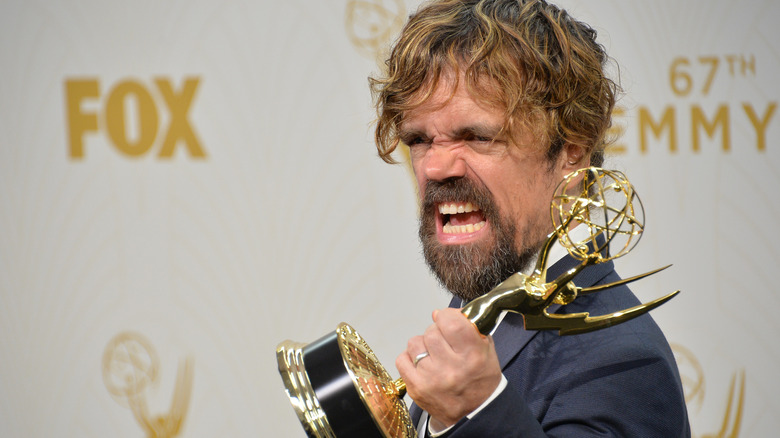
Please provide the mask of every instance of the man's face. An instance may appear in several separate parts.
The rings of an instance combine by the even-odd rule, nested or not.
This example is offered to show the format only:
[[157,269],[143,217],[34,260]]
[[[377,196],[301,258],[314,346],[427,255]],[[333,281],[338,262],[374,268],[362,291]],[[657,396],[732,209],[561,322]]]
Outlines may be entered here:
[[431,97],[420,107],[406,114],[400,128],[401,140],[408,145],[421,199],[420,235],[426,260],[443,285],[453,293],[465,299],[472,299],[485,293],[512,274],[527,267],[552,228],[549,210],[554,189],[560,180],[577,166],[567,162],[567,147],[552,164],[545,157],[546,146],[537,145],[532,135],[518,135],[520,145],[501,132],[504,122],[502,109],[488,107],[472,98],[462,84],[452,93],[452,80],[442,80]]

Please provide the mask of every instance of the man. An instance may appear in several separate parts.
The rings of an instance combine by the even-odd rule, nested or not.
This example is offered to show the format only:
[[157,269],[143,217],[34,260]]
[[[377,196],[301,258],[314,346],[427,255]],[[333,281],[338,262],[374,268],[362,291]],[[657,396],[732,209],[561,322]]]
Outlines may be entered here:
[[[455,296],[450,308],[433,312],[433,323],[423,335],[412,338],[395,363],[415,403],[411,412],[422,435],[459,437],[615,436],[626,437],[670,437],[691,436],[678,372],[666,339],[648,315],[605,330],[574,336],[524,330],[521,316],[509,312],[491,336],[481,336],[457,308],[483,294],[517,271],[529,272],[552,225],[549,212],[553,191],[566,174],[583,167],[600,165],[617,86],[602,71],[607,58],[592,29],[551,4],[532,0],[440,0],[425,4],[409,19],[387,62],[386,76],[371,80],[379,115],[375,137],[380,156],[388,162],[399,143],[407,144],[421,199],[420,235],[426,260],[443,285]],[[599,316],[639,304],[627,287],[619,287],[581,298],[559,309],[560,313],[586,312]],[[573,281],[580,288],[619,280],[610,262],[589,267]],[[578,263],[564,252],[552,257],[548,277],[553,279]]]

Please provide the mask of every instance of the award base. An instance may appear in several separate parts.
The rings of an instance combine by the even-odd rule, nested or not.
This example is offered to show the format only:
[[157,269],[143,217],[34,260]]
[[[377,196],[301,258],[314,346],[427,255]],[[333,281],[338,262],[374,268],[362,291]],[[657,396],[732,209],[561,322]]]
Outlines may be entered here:
[[352,327],[342,322],[335,331],[309,344],[304,344],[287,341],[280,343],[277,348],[277,362],[288,396],[298,417],[309,437],[320,438],[417,438],[406,404],[402,400],[403,384],[394,382],[368,345]]

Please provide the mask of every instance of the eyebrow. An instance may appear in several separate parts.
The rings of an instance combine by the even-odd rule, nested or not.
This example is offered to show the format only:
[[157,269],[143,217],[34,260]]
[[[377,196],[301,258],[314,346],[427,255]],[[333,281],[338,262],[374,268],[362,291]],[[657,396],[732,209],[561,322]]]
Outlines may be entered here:
[[401,138],[417,137],[420,136],[425,137],[427,134],[422,129],[418,129],[414,128],[408,129],[401,127],[398,131],[398,136]]
[[[479,123],[472,124],[460,127],[453,132],[452,137],[457,139],[461,139],[475,136],[484,137],[495,138],[503,132],[504,128],[502,125],[491,125]],[[398,133],[398,137],[403,141],[413,139],[418,137],[425,138],[429,137],[425,130],[415,128],[405,129],[402,127]]]
[[412,142],[419,138],[427,141],[428,137],[422,130],[416,129],[408,129],[410,130],[399,129],[397,137],[403,144],[410,147]]
[[493,138],[497,137],[503,130],[503,126],[499,125],[489,125],[477,123],[477,124],[470,125],[462,127],[455,131],[454,136],[456,138],[465,138],[473,136]]

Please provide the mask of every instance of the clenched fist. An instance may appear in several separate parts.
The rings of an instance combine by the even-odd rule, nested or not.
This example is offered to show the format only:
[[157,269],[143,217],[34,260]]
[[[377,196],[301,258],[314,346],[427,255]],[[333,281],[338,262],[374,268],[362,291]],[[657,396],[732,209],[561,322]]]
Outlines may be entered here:
[[[454,424],[477,408],[490,397],[500,383],[502,377],[498,357],[491,337],[480,334],[474,325],[458,309],[448,308],[433,312],[433,324],[428,327],[423,335],[411,338],[408,343],[407,350],[396,358],[396,366],[406,385],[409,396],[422,408],[428,412],[434,429],[441,430]],[[415,359],[423,352],[429,353],[420,358],[415,365]]]

